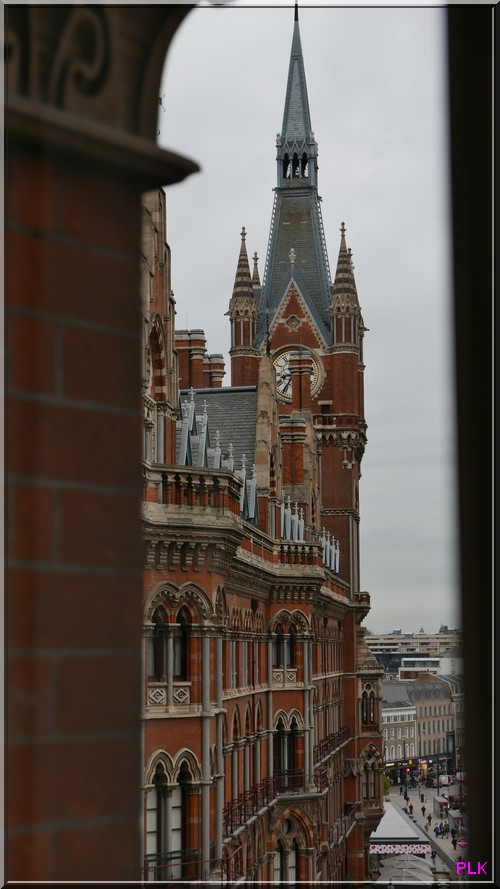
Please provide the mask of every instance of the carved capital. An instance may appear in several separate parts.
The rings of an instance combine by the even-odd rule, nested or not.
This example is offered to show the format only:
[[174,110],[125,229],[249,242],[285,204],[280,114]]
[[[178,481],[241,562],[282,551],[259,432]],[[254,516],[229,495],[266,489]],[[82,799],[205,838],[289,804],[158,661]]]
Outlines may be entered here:
[[167,50],[177,28],[191,7],[182,5],[134,6],[25,6],[6,6],[5,26],[7,103],[6,122],[9,139],[16,138],[35,145],[43,145],[44,151],[77,155],[95,162],[133,170],[153,186],[161,176],[162,184],[178,181],[199,168],[194,163],[156,146],[160,80]]

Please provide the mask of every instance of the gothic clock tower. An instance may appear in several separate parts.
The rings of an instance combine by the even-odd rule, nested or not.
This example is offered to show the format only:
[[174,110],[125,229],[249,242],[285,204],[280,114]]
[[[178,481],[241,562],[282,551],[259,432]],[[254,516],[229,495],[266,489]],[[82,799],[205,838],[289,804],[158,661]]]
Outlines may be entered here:
[[[340,246],[335,276],[331,277],[318,190],[318,146],[312,129],[298,18],[296,7],[282,127],[276,142],[277,179],[265,271],[261,286],[256,269],[251,277],[243,234],[233,296],[228,314],[232,324],[232,385],[256,385],[259,359],[270,353],[276,376],[276,389],[284,449],[284,493],[303,506],[307,528],[313,533],[332,535],[340,549],[340,576],[349,586],[350,596],[359,591],[359,488],[360,467],[366,439],[363,391],[363,344],[364,326],[357,294],[351,253],[347,246],[345,224],[341,224]],[[313,431],[308,440],[299,422],[304,417]],[[297,454],[300,447],[307,450],[300,465]],[[311,468],[304,478],[304,465]]]

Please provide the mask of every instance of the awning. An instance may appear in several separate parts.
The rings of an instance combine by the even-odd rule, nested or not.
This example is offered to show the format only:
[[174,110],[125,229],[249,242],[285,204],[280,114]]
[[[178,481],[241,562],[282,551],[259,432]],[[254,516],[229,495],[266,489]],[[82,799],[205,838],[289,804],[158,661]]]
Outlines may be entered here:
[[396,843],[375,843],[370,843],[370,854],[389,854],[393,855],[408,854],[419,855],[431,853],[431,847],[429,843],[404,843],[400,844]]

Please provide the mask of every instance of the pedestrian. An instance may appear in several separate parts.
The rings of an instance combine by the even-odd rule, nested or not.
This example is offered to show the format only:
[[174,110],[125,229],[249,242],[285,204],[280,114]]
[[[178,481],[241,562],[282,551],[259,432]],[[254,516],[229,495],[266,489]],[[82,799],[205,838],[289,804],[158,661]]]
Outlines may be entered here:
[[430,828],[430,826],[432,818],[431,814],[429,814],[427,818],[427,822]]
[[408,814],[408,810],[406,806],[405,806],[403,810],[405,814]]
[[409,813],[411,817],[413,814],[413,806],[411,803],[408,808],[409,808]]
[[424,806],[422,806],[422,813],[423,817],[425,817],[426,807]]
[[401,783],[400,788],[400,795],[403,795],[403,786]]
[[453,846],[453,848],[456,852],[457,844],[457,840],[455,836],[453,836],[451,841]]
[[435,850],[432,850],[431,854],[432,864],[435,865],[435,862],[436,854]]
[[436,836],[437,837],[439,833],[439,826],[437,822],[436,823],[434,826],[433,830]]
[[457,829],[453,828],[451,830],[451,835],[452,839],[455,839],[456,837],[456,830]]

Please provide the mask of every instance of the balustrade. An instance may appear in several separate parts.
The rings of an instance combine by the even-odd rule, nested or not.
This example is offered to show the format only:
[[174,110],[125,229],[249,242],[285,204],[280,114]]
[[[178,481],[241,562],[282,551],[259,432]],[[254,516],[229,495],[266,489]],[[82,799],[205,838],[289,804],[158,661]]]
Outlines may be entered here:
[[176,506],[222,508],[227,508],[239,516],[240,510],[240,498],[241,480],[231,473],[207,468],[197,470],[191,467],[181,468],[177,466],[167,466],[161,469],[143,465],[144,484],[157,487],[157,501],[167,506]]

